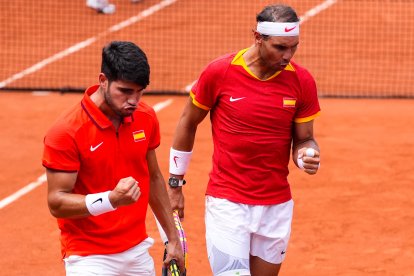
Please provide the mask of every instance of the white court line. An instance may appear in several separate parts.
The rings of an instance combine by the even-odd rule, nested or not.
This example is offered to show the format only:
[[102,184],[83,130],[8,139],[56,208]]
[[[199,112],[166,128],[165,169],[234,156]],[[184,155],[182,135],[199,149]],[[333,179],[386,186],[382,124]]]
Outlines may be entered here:
[[300,24],[301,24],[309,19],[314,16],[338,2],[338,0],[327,0],[309,10],[303,15],[300,18]]
[[42,184],[46,181],[46,174],[42,174],[36,181],[30,183],[26,186],[19,190],[13,194],[0,201],[0,209],[1,209],[8,205],[29,192]]
[[[308,20],[312,17],[316,15],[322,11],[328,8],[332,5],[338,2],[340,0],[327,0],[325,1],[311,9],[307,11],[304,15],[300,16],[300,24],[301,24]],[[185,92],[189,92],[196,81],[193,81],[193,82],[185,86],[184,90]]]
[[157,112],[170,105],[173,101],[172,99],[167,99],[169,100],[166,100],[162,102],[160,102],[154,105],[153,108],[155,111],[156,112]]
[[0,82],[0,88],[3,88],[7,85],[13,82],[37,71],[41,69],[47,65],[83,49],[92,44],[100,38],[108,35],[113,32],[115,32],[131,25],[139,21],[172,4],[178,0],[163,0],[157,4],[152,6],[136,15],[111,27],[95,36],[91,37],[72,46],[58,53],[43,60],[20,72],[15,74],[8,78]]
[[[31,191],[42,184],[46,182],[46,174],[44,173],[35,181],[30,183],[16,192],[0,201],[0,209],[1,209],[10,204]],[[169,99],[162,102],[160,102],[154,105],[153,108],[156,112],[158,112],[171,104],[174,101],[171,99]]]

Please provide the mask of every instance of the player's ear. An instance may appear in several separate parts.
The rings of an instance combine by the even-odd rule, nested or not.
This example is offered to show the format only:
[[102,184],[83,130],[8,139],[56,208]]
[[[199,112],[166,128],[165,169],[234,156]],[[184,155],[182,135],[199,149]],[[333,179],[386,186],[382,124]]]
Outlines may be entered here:
[[263,36],[255,30],[251,30],[253,31],[253,34],[255,41],[256,44],[261,44],[262,40],[263,40]]
[[99,77],[99,83],[101,87],[101,88],[106,89],[107,89],[108,81],[108,80],[105,74],[104,73],[100,73],[98,79]]

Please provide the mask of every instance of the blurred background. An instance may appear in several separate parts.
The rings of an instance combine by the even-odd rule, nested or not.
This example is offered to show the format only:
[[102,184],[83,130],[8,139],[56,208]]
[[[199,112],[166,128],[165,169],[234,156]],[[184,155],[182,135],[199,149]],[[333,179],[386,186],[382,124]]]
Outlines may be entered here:
[[[147,93],[185,94],[206,64],[214,58],[226,53],[249,47],[253,42],[252,30],[256,26],[255,15],[266,5],[274,1],[256,0],[144,0],[134,4],[129,0],[111,0],[116,8],[114,14],[102,14],[87,6],[84,0],[61,1],[53,0],[14,0],[1,2],[0,17],[0,89],[8,91],[44,91],[83,92],[86,87],[96,82],[100,67],[100,56],[103,45],[112,40],[130,40],[141,46],[148,56],[152,68],[151,82]],[[300,45],[294,59],[311,71],[317,81],[320,97],[339,97],[414,98],[414,0],[299,0],[282,2],[293,6],[302,20]]]

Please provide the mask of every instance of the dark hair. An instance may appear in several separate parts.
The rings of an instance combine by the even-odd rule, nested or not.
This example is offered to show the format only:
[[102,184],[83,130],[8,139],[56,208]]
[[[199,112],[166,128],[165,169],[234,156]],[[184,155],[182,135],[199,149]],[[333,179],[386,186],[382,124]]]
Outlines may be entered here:
[[275,5],[270,5],[265,7],[256,17],[256,21],[259,22],[298,22],[300,21],[298,16],[294,9],[292,7],[282,4],[273,4]]
[[144,88],[149,84],[150,68],[145,54],[138,46],[131,42],[125,41],[112,41],[103,48],[102,53],[102,59],[101,72],[105,74],[109,82],[120,80],[125,81],[132,82],[141,86]]

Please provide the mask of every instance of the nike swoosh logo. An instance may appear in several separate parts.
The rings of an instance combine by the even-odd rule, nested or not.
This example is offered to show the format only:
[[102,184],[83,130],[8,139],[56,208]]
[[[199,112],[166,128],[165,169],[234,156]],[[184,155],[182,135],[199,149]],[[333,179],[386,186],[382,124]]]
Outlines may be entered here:
[[230,97],[230,102],[233,102],[241,100],[245,98],[247,97],[244,97],[236,98]]
[[99,201],[100,201],[101,204],[103,202],[102,198],[100,198],[91,203],[93,204]]
[[177,160],[179,157],[178,156],[174,156],[173,159],[177,168],[178,168]]
[[297,26],[293,26],[295,27],[289,28],[285,27],[285,32],[289,32],[295,29]]
[[91,153],[92,152],[96,150],[98,148],[104,143],[102,141],[101,143],[93,147],[91,144],[90,149]]

